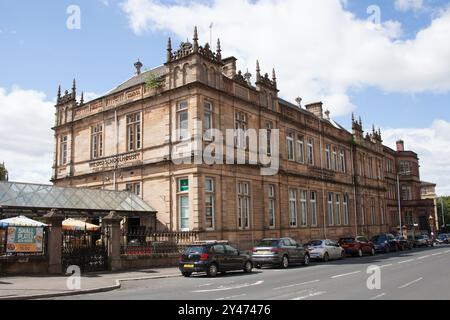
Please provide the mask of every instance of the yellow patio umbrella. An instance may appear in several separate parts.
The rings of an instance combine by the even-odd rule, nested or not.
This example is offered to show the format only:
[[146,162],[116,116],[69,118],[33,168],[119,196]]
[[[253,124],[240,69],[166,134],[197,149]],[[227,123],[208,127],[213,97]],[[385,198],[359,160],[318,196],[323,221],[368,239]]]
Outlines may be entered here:
[[81,230],[92,231],[96,231],[101,227],[96,225],[82,221],[70,218],[65,220],[62,223],[62,229],[65,230]]

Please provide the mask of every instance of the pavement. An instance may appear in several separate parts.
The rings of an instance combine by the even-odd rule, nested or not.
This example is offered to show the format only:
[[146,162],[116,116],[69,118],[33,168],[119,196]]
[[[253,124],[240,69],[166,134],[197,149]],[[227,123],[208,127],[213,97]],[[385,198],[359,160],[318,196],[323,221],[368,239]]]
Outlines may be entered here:
[[[241,272],[231,273],[215,278],[209,278],[203,275],[197,275],[190,278],[182,277],[124,282],[120,289],[108,292],[55,298],[57,299],[110,300],[283,300],[450,300],[450,246],[438,246],[433,248],[413,249],[415,250],[357,258],[348,258],[341,261],[331,261],[327,263],[315,263],[306,267],[301,266],[289,268],[288,270],[272,269],[255,270],[252,274],[245,274]],[[379,270],[379,288],[371,270],[375,265]]]
[[[38,299],[76,295],[98,292],[106,292],[118,289],[126,282],[140,280],[163,279],[174,277],[180,277],[180,271],[176,268],[162,268],[158,269],[153,269],[124,272],[110,272],[94,273],[83,275],[80,279],[79,286],[77,286],[78,282],[74,279],[68,276],[32,276],[10,277],[0,277],[0,300]],[[73,287],[77,289],[68,289]]]

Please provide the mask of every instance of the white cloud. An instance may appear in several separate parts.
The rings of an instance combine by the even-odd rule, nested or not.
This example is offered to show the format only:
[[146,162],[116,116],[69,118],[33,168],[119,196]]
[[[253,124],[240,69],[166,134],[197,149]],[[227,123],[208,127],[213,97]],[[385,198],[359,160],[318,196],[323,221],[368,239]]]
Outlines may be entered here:
[[449,146],[450,136],[450,122],[443,120],[435,120],[430,128],[412,128],[390,129],[385,129],[383,135],[385,144],[395,149],[395,141],[401,139],[405,141],[405,146],[407,150],[412,150],[419,154],[421,169],[421,179],[427,181],[437,183],[437,190],[439,194],[450,195],[450,150]]
[[446,92],[450,90],[450,42],[447,38],[450,33],[450,7],[437,15],[429,26],[418,33],[414,39],[404,40],[398,38],[402,33],[401,24],[396,21],[386,21],[378,25],[359,19],[345,9],[346,1],[338,0],[305,1],[291,0],[251,0],[176,1],[166,4],[153,0],[124,0],[120,5],[128,17],[130,26],[136,34],[151,32],[169,31],[182,40],[192,37],[193,26],[198,24],[201,41],[209,41],[209,24],[214,21],[213,37],[221,37],[224,55],[236,55],[240,68],[254,70],[255,62],[259,58],[264,72],[269,72],[274,66],[277,70],[278,81],[282,96],[293,101],[300,94],[306,103],[315,100],[329,101],[335,104],[327,106],[334,116],[345,115],[355,108],[348,97],[349,89],[373,86],[389,92],[413,93],[428,92]]
[[54,119],[54,101],[49,100],[44,93],[32,90],[25,90],[18,87],[14,87],[9,91],[0,87],[0,161],[4,161],[9,172],[10,179],[14,181],[20,181],[42,183],[49,183],[53,158],[53,134],[51,129]]
[[404,12],[411,11],[418,11],[424,8],[424,5],[423,0],[396,0],[395,3],[395,8],[400,11]]

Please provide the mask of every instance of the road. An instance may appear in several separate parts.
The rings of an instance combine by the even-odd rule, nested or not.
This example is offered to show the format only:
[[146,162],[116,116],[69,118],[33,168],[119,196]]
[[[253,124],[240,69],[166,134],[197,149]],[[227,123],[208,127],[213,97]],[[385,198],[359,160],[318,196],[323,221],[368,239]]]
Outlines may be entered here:
[[[348,258],[341,261],[331,261],[327,263],[314,263],[307,267],[293,267],[287,270],[271,269],[256,270],[249,275],[240,272],[212,278],[200,275],[189,278],[176,278],[125,282],[120,290],[104,293],[67,297],[62,299],[150,300],[304,300],[308,299],[315,300],[389,300],[396,299],[405,300],[450,299],[450,246],[440,246],[432,248],[420,249],[371,257],[355,258]],[[367,273],[367,268],[374,265],[380,267],[381,281],[380,289],[368,290],[367,281],[371,274]]]

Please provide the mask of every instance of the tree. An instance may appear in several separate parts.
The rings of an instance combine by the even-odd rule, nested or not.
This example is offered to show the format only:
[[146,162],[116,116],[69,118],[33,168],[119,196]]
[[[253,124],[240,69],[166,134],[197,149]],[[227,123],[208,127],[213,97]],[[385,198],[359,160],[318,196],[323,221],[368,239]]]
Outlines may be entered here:
[[3,162],[1,165],[0,163],[0,181],[8,181],[8,172]]
[[[439,220],[439,226],[441,226],[443,225],[442,216],[442,208],[441,204],[443,203],[443,208],[445,220],[445,224],[448,225],[450,224],[450,196],[446,196],[448,197],[442,197],[442,202],[440,197],[437,200],[437,208]],[[447,226],[446,231],[449,231],[450,228],[449,229]]]

